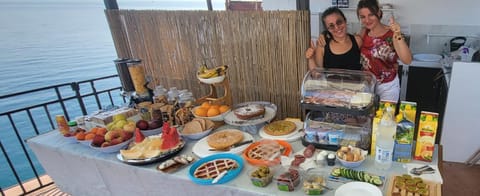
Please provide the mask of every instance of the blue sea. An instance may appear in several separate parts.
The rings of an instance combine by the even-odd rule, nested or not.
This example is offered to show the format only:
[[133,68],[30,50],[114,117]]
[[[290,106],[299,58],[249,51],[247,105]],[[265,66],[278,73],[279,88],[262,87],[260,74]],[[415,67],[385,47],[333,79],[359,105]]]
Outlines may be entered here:
[[[63,83],[81,81],[116,74],[116,69],[113,61],[117,57],[110,31],[104,13],[105,6],[103,0],[0,0],[0,95],[5,95],[13,93]],[[168,1],[160,0],[117,0],[120,9],[152,9],[175,10],[207,10],[206,0],[172,0]],[[29,167],[24,155],[18,150],[18,141],[10,129],[2,126],[9,119],[0,119],[0,139],[22,180],[26,180],[34,177],[33,171],[23,169]],[[16,183],[15,179],[6,162],[4,155],[0,155],[0,187],[3,189]],[[29,98],[0,102],[0,113],[8,111],[16,107],[34,104],[39,99]],[[224,1],[212,0],[214,10],[224,10]],[[19,133],[23,137],[28,138],[31,133]],[[120,81],[112,81],[111,86],[118,86]],[[18,123],[20,131],[25,123]],[[35,159],[34,165],[39,165]],[[39,130],[44,132],[49,130]]]

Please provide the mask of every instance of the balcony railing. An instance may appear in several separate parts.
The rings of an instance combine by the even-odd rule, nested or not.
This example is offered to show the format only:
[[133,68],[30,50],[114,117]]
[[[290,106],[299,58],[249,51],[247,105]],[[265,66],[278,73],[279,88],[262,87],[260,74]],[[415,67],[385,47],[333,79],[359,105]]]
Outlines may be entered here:
[[[0,96],[0,146],[1,150],[0,155],[0,180],[0,192],[5,196],[5,190],[12,186],[20,186],[24,195],[51,184],[52,182],[44,184],[40,179],[44,171],[32,152],[25,143],[26,139],[33,137],[52,130],[56,128],[55,116],[60,114],[65,116],[69,120],[74,120],[75,117],[88,115],[88,114],[113,105],[121,105],[125,104],[127,100],[121,94],[122,88],[117,74],[103,77],[76,82],[60,84]],[[33,179],[37,180],[40,185],[32,190],[26,190],[22,183]]]

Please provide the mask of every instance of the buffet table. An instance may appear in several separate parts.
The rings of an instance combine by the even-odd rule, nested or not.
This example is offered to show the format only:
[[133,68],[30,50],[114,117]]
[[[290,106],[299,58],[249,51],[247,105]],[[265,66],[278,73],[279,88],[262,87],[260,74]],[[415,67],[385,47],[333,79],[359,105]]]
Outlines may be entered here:
[[[274,182],[263,188],[252,185],[247,172],[253,167],[246,162],[241,174],[231,181],[220,185],[197,185],[188,178],[188,166],[172,174],[162,173],[156,169],[157,163],[141,166],[127,165],[116,158],[116,153],[108,154],[96,151],[90,147],[77,143],[70,143],[56,131],[52,131],[27,140],[27,142],[50,177],[52,177],[56,184],[61,190],[74,196],[87,195],[189,195],[195,194],[216,195],[305,195],[302,189],[302,184],[296,187],[294,192],[287,192],[279,191]],[[388,177],[392,174],[408,174],[406,164],[394,162],[392,168],[386,172],[374,169],[372,157],[368,156],[367,160],[357,169]],[[299,140],[291,143],[294,153],[303,151],[304,147]],[[196,141],[188,141],[181,154],[192,154],[192,148]],[[335,166],[326,166],[319,168],[329,174],[332,168],[341,166],[338,160]],[[344,183],[327,181],[327,187],[336,188]],[[436,166],[438,162],[438,153],[435,149],[433,162],[427,164]],[[322,195],[334,195],[335,190],[331,190]],[[385,192],[387,180],[381,188]],[[260,139],[257,133],[254,139]],[[416,162],[424,165],[426,162]],[[231,127],[226,126],[219,128]]]

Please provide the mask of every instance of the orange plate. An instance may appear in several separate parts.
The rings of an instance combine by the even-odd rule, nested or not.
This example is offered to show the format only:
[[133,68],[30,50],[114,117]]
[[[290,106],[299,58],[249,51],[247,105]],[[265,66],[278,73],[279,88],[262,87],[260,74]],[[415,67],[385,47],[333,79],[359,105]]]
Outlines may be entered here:
[[290,144],[288,142],[281,140],[261,140],[251,144],[244,150],[242,155],[245,160],[247,160],[247,162],[253,165],[266,165],[270,166],[279,164],[280,162],[280,156],[275,159],[272,161],[265,160],[261,159],[254,159],[250,158],[247,156],[249,151],[255,147],[263,143],[271,141],[274,141],[283,146],[285,149],[282,155],[287,156],[292,152],[292,148]]

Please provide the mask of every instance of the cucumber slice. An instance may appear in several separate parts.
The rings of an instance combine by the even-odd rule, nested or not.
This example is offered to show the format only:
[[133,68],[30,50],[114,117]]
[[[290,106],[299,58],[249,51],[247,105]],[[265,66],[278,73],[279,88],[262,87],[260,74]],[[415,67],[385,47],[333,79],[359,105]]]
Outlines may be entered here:
[[369,174],[365,173],[363,180],[365,182],[369,182],[371,178],[371,176]]
[[359,171],[358,173],[357,171],[356,180],[359,181],[363,181],[363,179],[362,175],[363,171]]
[[341,169],[339,168],[334,168],[331,173],[331,175],[337,177],[341,175]]
[[382,180],[380,179],[378,179],[374,178],[373,181],[372,185],[373,184],[377,186],[379,186],[383,184]]

